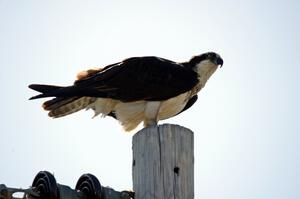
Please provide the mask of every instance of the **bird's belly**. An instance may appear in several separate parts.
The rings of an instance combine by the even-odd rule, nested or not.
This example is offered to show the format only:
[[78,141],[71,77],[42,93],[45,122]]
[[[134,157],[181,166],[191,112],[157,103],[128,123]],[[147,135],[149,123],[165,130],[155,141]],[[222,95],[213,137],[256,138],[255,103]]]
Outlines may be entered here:
[[158,120],[168,119],[169,118],[176,115],[177,114],[184,108],[189,98],[190,94],[190,92],[185,92],[187,93],[184,93],[172,98],[165,101],[162,101],[159,109],[158,116]]
[[142,101],[131,102],[125,103],[118,100],[109,99],[101,98],[97,99],[97,101],[88,107],[95,110],[95,116],[99,114],[106,115],[113,111],[118,119],[122,125],[125,131],[130,131],[135,128],[140,122],[150,120],[157,121],[167,119],[179,113],[185,106],[190,96],[191,92],[187,92],[182,94],[164,101],[146,101],[140,100]]

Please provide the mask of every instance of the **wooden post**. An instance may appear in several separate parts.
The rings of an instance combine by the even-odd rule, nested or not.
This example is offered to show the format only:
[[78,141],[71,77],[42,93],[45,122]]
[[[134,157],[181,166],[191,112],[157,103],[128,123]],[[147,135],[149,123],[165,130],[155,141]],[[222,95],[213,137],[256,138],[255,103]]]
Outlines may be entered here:
[[133,136],[133,188],[135,192],[135,199],[194,199],[194,147],[193,132],[186,128],[177,125],[165,124],[164,125],[149,127],[141,130]]

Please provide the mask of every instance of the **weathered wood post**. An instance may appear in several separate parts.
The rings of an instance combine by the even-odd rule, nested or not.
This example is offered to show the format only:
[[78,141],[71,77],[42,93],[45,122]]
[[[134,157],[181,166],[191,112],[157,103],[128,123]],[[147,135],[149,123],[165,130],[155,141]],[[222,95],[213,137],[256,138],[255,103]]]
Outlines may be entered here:
[[186,128],[177,125],[165,124],[163,125],[146,128],[140,131],[133,136],[133,188],[135,192],[135,199],[194,199],[194,145],[193,132]]

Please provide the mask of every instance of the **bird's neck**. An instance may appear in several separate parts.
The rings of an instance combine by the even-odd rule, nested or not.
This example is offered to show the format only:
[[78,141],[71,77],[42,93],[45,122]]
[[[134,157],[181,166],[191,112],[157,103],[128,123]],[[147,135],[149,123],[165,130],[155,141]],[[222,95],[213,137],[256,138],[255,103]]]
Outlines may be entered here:
[[217,69],[218,66],[213,63],[209,61],[203,61],[197,65],[196,66],[194,69],[194,70],[198,75],[198,84],[193,87],[192,91],[192,95],[194,95],[198,93],[205,85],[208,80],[211,76]]

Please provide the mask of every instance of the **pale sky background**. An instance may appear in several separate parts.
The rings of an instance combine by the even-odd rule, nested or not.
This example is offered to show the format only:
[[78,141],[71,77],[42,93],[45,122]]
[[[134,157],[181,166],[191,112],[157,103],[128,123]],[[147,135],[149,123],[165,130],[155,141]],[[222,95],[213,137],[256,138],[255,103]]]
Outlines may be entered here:
[[102,184],[120,190],[132,188],[131,169],[132,156],[131,145],[132,134],[122,132],[120,125],[112,119],[91,118],[94,113],[82,111],[61,119],[50,119],[41,107],[43,100],[27,101],[30,96],[37,94],[26,87],[32,83],[41,83],[65,85],[72,84],[77,72],[90,67],[104,66],[132,56],[154,55],[177,61],[187,61],[191,56],[214,50],[224,58],[224,66],[214,74],[200,94],[198,102],[190,109],[179,116],[160,122],[178,124],[191,129],[195,134],[195,199],[300,199],[300,107],[299,70],[300,52],[300,1],[294,0],[270,1],[254,0],[218,1],[214,0],[200,1],[132,1],[72,0],[68,1],[18,0],[0,0],[0,83],[1,87],[0,164],[0,182],[8,186],[28,188],[38,171],[47,170],[53,173],[59,183],[74,187],[79,177],[86,172],[96,175]]

